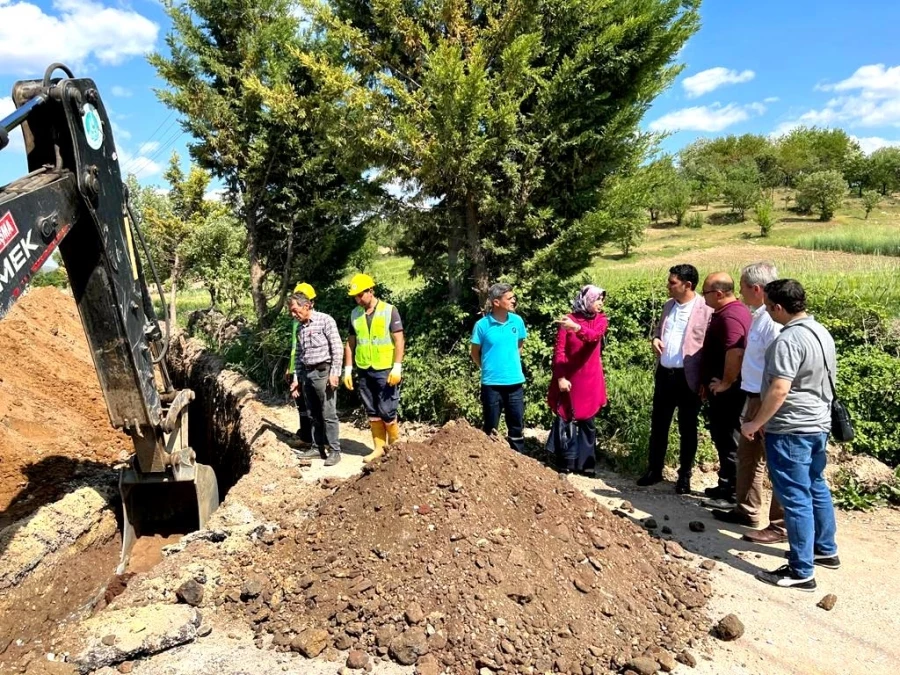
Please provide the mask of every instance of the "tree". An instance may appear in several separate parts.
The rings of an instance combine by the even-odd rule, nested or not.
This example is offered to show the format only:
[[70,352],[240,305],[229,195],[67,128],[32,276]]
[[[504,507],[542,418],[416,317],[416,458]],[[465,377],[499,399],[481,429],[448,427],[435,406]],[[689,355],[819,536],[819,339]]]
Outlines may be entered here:
[[884,197],[900,187],[900,148],[892,147],[884,147],[873,152],[869,158],[869,174],[872,186],[877,188]]
[[761,198],[754,207],[757,224],[760,228],[760,237],[768,237],[775,222],[774,207],[774,202],[768,198]]
[[298,23],[291,0],[188,0],[182,3],[166,0],[165,6],[173,27],[166,39],[170,55],[154,54],[149,59],[169,88],[157,93],[162,101],[182,115],[182,127],[195,139],[188,145],[193,160],[223,182],[228,198],[246,231],[249,284],[255,315],[260,325],[268,326],[280,312],[300,264],[306,279],[327,283],[341,275],[346,258],[360,242],[355,230],[369,193],[359,165],[340,163],[324,124],[332,119],[332,98],[315,84],[306,67],[292,55],[299,48]]
[[849,189],[857,189],[859,197],[862,197],[864,189],[871,185],[871,163],[868,157],[859,149],[858,144],[850,152],[845,162],[843,173]]
[[342,88],[347,115],[364,122],[365,132],[356,136],[365,146],[382,182],[398,180],[414,189],[414,197],[433,206],[416,214],[417,226],[407,230],[415,270],[449,287],[452,299],[462,291],[458,279],[483,298],[492,280],[499,277],[532,278],[539,275],[570,276],[590,264],[602,220],[594,216],[615,176],[630,173],[643,159],[650,140],[638,130],[645,110],[681,70],[672,60],[698,26],[698,0],[542,0],[518,5],[494,0],[469,4],[446,0],[429,3],[364,3],[342,0],[319,4],[309,0],[307,6],[331,62],[319,62],[320,80]]
[[724,189],[725,196],[733,211],[738,213],[742,222],[746,219],[746,211],[751,208],[759,201],[761,194],[759,172],[754,161],[748,160],[731,168],[726,175],[726,181]]
[[809,204],[811,208],[819,211],[819,221],[829,221],[841,203],[846,192],[846,188],[842,174],[835,170],[816,172],[802,177],[798,185],[798,203]]
[[664,212],[669,216],[673,218],[677,226],[681,226],[684,218],[690,208],[691,202],[691,194],[690,185],[682,176],[676,176],[676,178],[667,185],[662,198],[662,207]]
[[866,190],[861,194],[865,212],[865,219],[868,219],[870,212],[877,207],[881,200],[881,196],[877,191],[871,190]]
[[234,310],[245,295],[249,280],[249,272],[246,262],[246,232],[227,207],[223,205],[193,227],[184,243],[183,252],[186,266],[192,278],[200,281],[210,294],[211,306],[216,307],[221,300],[228,302],[230,310]]
[[598,219],[601,224],[597,229],[606,233],[606,237],[615,242],[621,249],[624,256],[628,257],[643,240],[645,233],[645,221],[642,215],[647,201],[648,179],[646,174],[653,170],[646,168],[631,176],[619,178],[612,182],[605,196],[605,202],[602,209],[591,216]]

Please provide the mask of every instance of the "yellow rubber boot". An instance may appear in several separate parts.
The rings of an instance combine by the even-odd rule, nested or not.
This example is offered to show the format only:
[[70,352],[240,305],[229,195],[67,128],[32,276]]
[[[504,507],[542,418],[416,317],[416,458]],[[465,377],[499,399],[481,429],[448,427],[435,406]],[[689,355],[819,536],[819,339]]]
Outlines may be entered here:
[[393,445],[399,439],[400,433],[399,421],[395,419],[390,422],[384,422],[387,434],[387,441],[388,445]]
[[387,432],[383,420],[370,420],[370,426],[373,439],[374,448],[372,452],[363,458],[363,462],[367,463],[384,456],[384,450],[387,439]]

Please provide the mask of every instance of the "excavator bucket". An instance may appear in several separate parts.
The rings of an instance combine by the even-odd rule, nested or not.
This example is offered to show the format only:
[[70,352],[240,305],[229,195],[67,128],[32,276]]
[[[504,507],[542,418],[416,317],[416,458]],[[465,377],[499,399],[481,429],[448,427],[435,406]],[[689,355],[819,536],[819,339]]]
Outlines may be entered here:
[[123,469],[120,475],[119,485],[123,508],[122,547],[121,557],[116,573],[125,573],[135,541],[141,536],[169,536],[175,534],[185,534],[205,527],[210,516],[219,505],[219,493],[217,479],[211,466],[203,464],[194,464],[191,478],[178,480],[166,473],[141,474],[133,468]]

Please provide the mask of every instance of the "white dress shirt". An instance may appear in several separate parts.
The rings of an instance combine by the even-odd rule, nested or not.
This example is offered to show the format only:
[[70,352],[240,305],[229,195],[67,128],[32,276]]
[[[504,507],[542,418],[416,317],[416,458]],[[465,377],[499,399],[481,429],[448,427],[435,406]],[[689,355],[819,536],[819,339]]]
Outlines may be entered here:
[[664,321],[661,337],[664,347],[659,363],[666,368],[684,368],[684,355],[683,346],[688,324],[692,310],[699,297],[695,295],[693,299],[684,304],[680,304],[676,301],[671,308]]
[[765,362],[765,354],[768,347],[781,332],[782,326],[773,320],[764,305],[752,310],[752,321],[743,358],[741,373],[741,389],[746,392],[756,394],[760,393]]

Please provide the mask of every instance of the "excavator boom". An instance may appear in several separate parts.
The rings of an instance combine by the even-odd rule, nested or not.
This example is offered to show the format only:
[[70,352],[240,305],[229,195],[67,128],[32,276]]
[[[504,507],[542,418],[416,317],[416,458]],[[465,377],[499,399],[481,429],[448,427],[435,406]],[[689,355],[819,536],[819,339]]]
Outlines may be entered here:
[[[218,503],[218,487],[211,467],[196,463],[196,454],[188,443],[188,407],[194,392],[173,389],[164,360],[169,335],[163,336],[153,307],[137,246],[144,241],[130,211],[108,115],[93,80],[74,78],[66,67],[54,63],[40,80],[16,82],[11,96],[18,109],[0,122],[0,149],[7,144],[9,131],[21,126],[26,144],[29,174],[0,189],[0,320],[54,251],[59,248],[113,426],[130,435],[135,451],[130,467],[119,476],[124,512],[123,550],[119,570],[123,572],[136,537],[152,528],[157,515],[185,508],[167,496],[164,486],[170,486],[169,495],[192,493],[197,526],[202,527]],[[63,69],[69,77],[50,80],[55,69]]]

